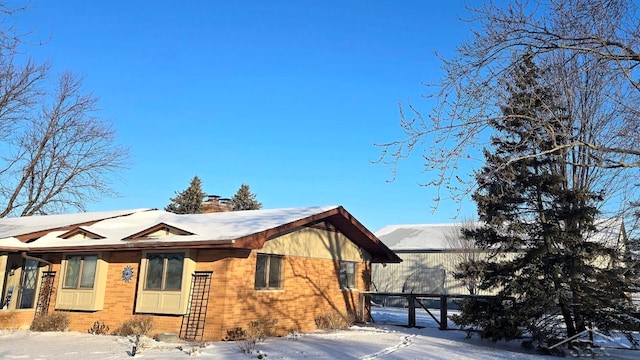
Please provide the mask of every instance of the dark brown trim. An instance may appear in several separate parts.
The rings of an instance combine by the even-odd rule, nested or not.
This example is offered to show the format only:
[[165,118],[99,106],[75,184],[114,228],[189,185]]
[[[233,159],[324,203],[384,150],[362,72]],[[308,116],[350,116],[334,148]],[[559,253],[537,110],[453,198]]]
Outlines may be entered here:
[[141,212],[152,211],[157,209],[143,209],[139,211],[134,211],[117,215],[76,223],[55,227],[39,231],[15,235],[12,236],[23,242],[30,240],[39,238],[49,233],[54,231],[58,231],[69,230],[75,227],[85,226],[89,226],[101,221],[121,217],[127,216]]
[[402,261],[398,256],[341,206],[253,234],[235,239],[229,240],[185,241],[177,241],[169,242],[151,238],[146,238],[142,236],[161,229],[165,227],[183,235],[194,235],[189,232],[163,223],[158,224],[127,237],[122,240],[144,240],[142,241],[122,241],[118,244],[77,246],[61,246],[55,247],[20,249],[20,251],[28,251],[33,253],[78,251],[82,252],[93,251],[106,251],[156,249],[210,248],[223,249],[243,249],[250,250],[261,249],[267,240],[298,230],[304,227],[317,227],[322,222],[326,222],[344,235],[356,245],[371,255],[371,261],[375,263],[398,263]]
[[309,224],[314,223],[327,218],[327,217],[338,213],[338,207],[327,211],[304,218],[266,230],[236,239],[235,247],[253,249],[261,249],[266,241],[272,238],[280,236],[298,229]]
[[[149,241],[133,242],[118,244],[80,246],[48,247],[32,248],[28,249],[28,253],[44,253],[79,252],[112,251],[146,250],[151,249],[234,249],[233,240],[215,240],[211,241],[199,241],[165,242]],[[19,251],[27,251],[24,248]]]
[[356,244],[368,252],[372,255],[372,262],[377,263],[398,263],[403,261],[399,257],[372,233],[354,217],[341,206],[337,208],[338,214],[332,216],[327,219],[331,223]]
[[307,226],[310,228],[334,232],[338,232],[338,230],[330,223],[326,221],[321,221],[321,222],[309,225]]
[[87,236],[92,239],[104,239],[105,237],[93,232],[78,227],[75,228],[57,237],[59,237],[65,239],[67,239],[77,234],[83,234]]
[[147,236],[154,232],[162,230],[166,230],[168,232],[172,232],[178,235],[195,235],[192,233],[187,231],[165,223],[161,222],[153,226],[131,235],[124,238],[121,240],[144,240],[155,239]]
[[68,231],[80,226],[89,226],[105,219],[98,219],[100,220],[89,221],[81,223],[63,226],[51,228],[46,230],[38,231],[15,236],[14,237],[23,242],[29,242],[30,240],[34,240],[55,231]]
[[341,232],[358,246],[362,248],[372,256],[372,262],[381,263],[398,263],[403,261],[400,258],[356,219],[341,206],[320,213],[267,230],[244,237],[236,239],[234,247],[251,249],[259,249],[263,247],[265,242],[270,239],[296,230],[302,227],[325,220]]

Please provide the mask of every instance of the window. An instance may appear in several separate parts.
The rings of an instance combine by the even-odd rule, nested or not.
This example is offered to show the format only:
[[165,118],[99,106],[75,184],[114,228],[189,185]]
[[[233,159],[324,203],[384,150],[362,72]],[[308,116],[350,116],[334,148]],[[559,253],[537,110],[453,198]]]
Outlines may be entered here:
[[256,262],[255,283],[255,289],[259,290],[276,289],[282,289],[282,256],[259,254],[258,253]]
[[39,270],[39,266],[38,262],[32,259],[26,259],[23,266],[22,271],[21,283],[20,290],[20,297],[18,301],[18,308],[25,309],[32,308],[34,304],[36,288],[37,288],[37,282]]
[[56,296],[55,309],[60,310],[96,311],[103,309],[104,301],[106,290],[108,267],[108,253],[98,253],[89,255],[75,254],[63,254],[63,258],[61,264],[62,269]]
[[98,256],[96,255],[74,255],[67,257],[64,280],[63,284],[63,288],[68,289],[93,289],[94,286]]
[[156,290],[179,291],[181,290],[184,258],[184,254],[150,254],[148,257],[145,284],[145,290]]
[[195,261],[197,253],[196,249],[182,249],[171,252],[163,252],[155,250],[143,251],[139,271],[139,278],[135,308],[135,313],[163,314],[185,315],[188,305],[190,284],[196,265]]
[[352,262],[340,262],[340,284],[341,288],[346,289],[350,289],[357,288],[356,283],[356,263]]

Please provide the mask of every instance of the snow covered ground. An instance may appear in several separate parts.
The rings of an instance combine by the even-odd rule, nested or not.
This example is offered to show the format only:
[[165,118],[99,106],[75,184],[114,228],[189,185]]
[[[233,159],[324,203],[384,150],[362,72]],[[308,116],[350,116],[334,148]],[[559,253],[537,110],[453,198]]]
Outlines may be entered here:
[[[549,359],[553,358],[526,351],[516,342],[509,343],[482,341],[475,336],[471,339],[465,339],[466,332],[453,330],[439,331],[437,325],[425,311],[417,311],[417,323],[424,328],[408,328],[391,324],[407,323],[407,309],[375,308],[373,312],[375,324],[357,325],[348,330],[331,332],[322,331],[280,338],[271,338],[256,346],[257,354],[243,354],[236,342],[211,342],[202,347],[186,343],[165,343],[148,340],[133,358],[150,359],[170,359],[189,358],[190,354],[199,358],[226,359],[255,359],[261,354],[264,359],[359,359],[364,360],[387,359],[444,359],[448,360],[467,359]],[[19,330],[0,332],[0,359],[52,360],[75,359],[131,359],[132,340],[125,337],[91,335],[74,332],[32,332]],[[624,350],[607,350],[598,358],[617,359],[640,359],[640,351]]]

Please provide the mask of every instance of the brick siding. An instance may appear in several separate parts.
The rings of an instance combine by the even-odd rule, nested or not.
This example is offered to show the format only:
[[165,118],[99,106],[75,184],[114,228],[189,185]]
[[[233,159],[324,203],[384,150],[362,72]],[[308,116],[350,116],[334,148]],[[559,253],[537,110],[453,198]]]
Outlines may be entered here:
[[[227,335],[227,331],[239,327],[247,329],[251,321],[263,318],[278,319],[276,328],[281,336],[293,330],[304,332],[316,329],[315,319],[321,315],[336,311],[344,315],[358,311],[359,292],[354,290],[341,290],[339,286],[339,262],[331,260],[288,256],[283,257],[283,290],[254,291],[256,253],[245,250],[212,250],[202,249],[197,252],[196,271],[213,271],[204,338],[206,340],[223,340]],[[135,316],[135,297],[139,280],[141,251],[118,251],[106,255],[109,264],[107,276],[107,288],[102,311],[65,311],[70,317],[69,331],[87,332],[96,321],[104,322],[113,333],[122,322]],[[154,315],[154,325],[153,334],[164,333],[179,333],[182,320],[180,315]],[[52,270],[57,271],[49,312],[55,310],[56,290],[60,283],[62,254],[50,254],[48,259],[54,263]],[[370,269],[366,263],[357,263],[357,288],[361,290],[368,289]],[[127,265],[134,269],[134,277],[129,283],[122,280],[122,271]],[[20,313],[21,320],[30,321],[27,316],[33,317],[33,312]]]

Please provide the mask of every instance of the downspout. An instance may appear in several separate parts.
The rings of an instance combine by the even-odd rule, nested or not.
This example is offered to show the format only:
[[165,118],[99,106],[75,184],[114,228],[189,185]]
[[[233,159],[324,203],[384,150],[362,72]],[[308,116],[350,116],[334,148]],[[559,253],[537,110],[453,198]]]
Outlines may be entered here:
[[22,258],[27,259],[33,260],[42,263],[47,264],[49,272],[50,270],[51,272],[53,263],[50,262],[41,258],[38,258],[33,256],[27,255],[27,253],[26,251],[22,251],[21,254]]

